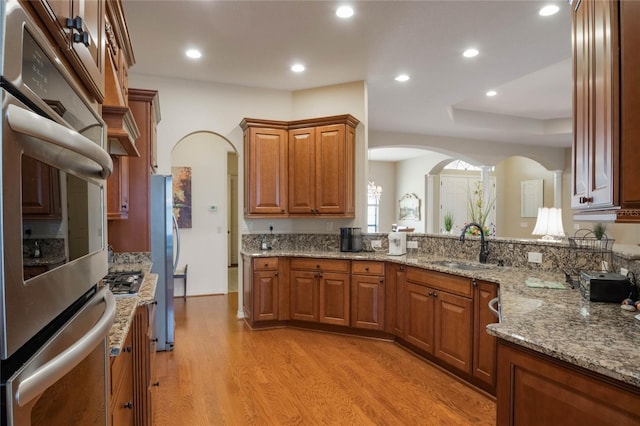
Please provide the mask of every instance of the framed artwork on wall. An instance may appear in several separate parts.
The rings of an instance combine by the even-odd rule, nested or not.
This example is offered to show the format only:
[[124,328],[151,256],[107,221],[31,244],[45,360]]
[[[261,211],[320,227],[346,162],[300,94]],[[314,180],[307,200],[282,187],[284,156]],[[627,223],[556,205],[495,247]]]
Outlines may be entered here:
[[173,211],[179,228],[192,228],[191,189],[191,167],[172,167],[173,205]]
[[420,200],[416,194],[411,194],[407,193],[400,199],[399,204],[399,220],[420,220]]

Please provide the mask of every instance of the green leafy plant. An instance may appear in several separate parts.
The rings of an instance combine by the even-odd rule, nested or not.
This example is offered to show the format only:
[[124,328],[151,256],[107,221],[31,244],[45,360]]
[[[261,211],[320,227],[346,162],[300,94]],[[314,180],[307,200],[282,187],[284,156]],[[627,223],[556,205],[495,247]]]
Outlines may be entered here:
[[452,213],[450,212],[446,212],[443,219],[444,221],[444,227],[447,232],[451,231],[453,227],[454,217]]
[[606,234],[606,228],[607,228],[606,224],[600,223],[595,223],[593,226],[593,232],[597,240],[601,240]]

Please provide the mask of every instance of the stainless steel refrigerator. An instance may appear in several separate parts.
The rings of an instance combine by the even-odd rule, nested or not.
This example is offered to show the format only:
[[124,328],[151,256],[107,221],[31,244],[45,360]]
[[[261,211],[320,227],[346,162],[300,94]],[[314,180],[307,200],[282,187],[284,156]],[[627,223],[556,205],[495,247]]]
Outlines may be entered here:
[[[151,257],[152,265],[151,272],[158,274],[158,280],[156,292],[157,307],[156,312],[155,329],[157,340],[157,351],[173,350],[175,325],[174,320],[174,281],[173,277],[179,256],[179,241],[177,237],[177,227],[173,213],[173,204],[172,175],[151,175],[150,215],[151,225]],[[176,239],[174,247],[174,230]],[[174,257],[174,248],[177,251]]]

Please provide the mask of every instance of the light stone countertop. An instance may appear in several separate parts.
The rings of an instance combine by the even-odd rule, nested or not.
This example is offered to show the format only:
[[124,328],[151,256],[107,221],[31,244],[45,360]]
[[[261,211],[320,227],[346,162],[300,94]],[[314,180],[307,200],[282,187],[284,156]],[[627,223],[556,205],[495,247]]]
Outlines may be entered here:
[[109,272],[118,271],[125,271],[142,270],[144,274],[143,282],[137,294],[131,295],[115,295],[116,301],[116,314],[114,324],[111,329],[109,336],[109,348],[111,356],[118,356],[121,352],[127,335],[131,327],[135,312],[138,306],[149,304],[154,302],[158,275],[150,272],[151,264],[122,264],[114,265]]
[[[309,251],[305,252],[269,250],[270,251],[242,252],[243,256],[256,257],[286,256],[337,259],[387,261],[499,283],[501,322],[488,325],[487,332],[497,337],[640,388],[640,322],[633,318],[638,312],[623,311],[618,304],[589,302],[582,297],[578,288],[572,289],[565,283],[566,289],[528,288],[524,282],[529,278],[566,283],[562,271],[550,272],[520,268],[494,266],[486,269],[476,270],[452,269],[431,263],[440,260],[457,260],[431,256],[392,256],[378,252],[361,252],[357,253]],[[475,263],[467,260],[459,260],[465,263]]]

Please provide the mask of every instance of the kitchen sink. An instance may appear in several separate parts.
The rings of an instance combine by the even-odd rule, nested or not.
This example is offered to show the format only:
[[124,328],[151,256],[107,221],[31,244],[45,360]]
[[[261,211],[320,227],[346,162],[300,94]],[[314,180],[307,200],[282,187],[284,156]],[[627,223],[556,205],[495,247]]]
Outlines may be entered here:
[[488,269],[492,267],[492,265],[476,263],[470,263],[455,261],[448,261],[442,260],[444,261],[436,261],[432,262],[432,264],[449,268],[453,269],[468,270],[481,270]]

